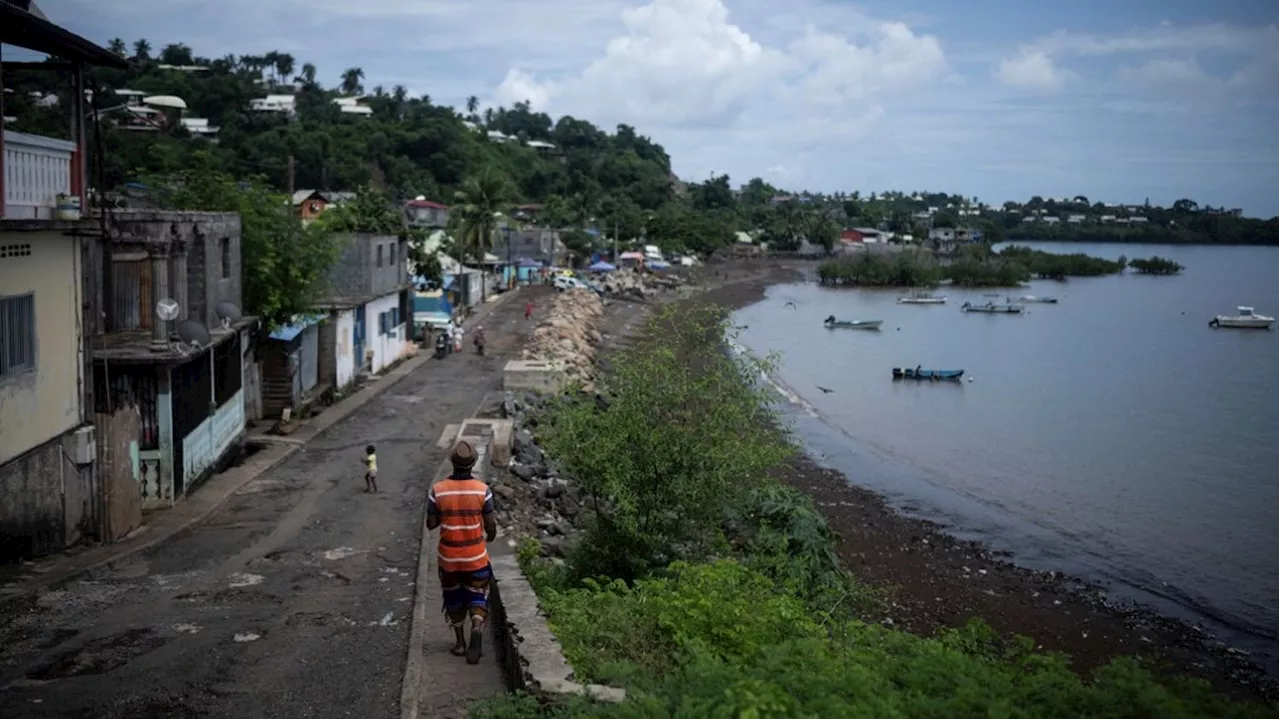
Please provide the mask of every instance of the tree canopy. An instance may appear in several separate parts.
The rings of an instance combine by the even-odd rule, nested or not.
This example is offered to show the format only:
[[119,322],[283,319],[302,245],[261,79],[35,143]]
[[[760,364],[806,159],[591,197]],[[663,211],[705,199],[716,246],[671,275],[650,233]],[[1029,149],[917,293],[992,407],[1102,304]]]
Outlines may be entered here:
[[[756,177],[736,187],[726,174],[695,184],[678,180],[665,148],[624,123],[609,131],[572,115],[555,118],[520,101],[508,107],[484,107],[474,95],[458,110],[409,93],[405,86],[383,87],[356,66],[322,78],[314,65],[280,51],[207,59],[185,44],[113,39],[107,47],[131,60],[129,69],[95,69],[91,75],[92,99],[104,120],[90,142],[95,187],[111,190],[143,176],[168,175],[193,167],[196,152],[207,153],[202,163],[229,177],[258,177],[263,185],[280,192],[298,189],[350,191],[367,186],[397,201],[418,196],[453,205],[461,191],[474,199],[477,178],[505,178],[491,204],[505,208],[536,206],[531,221],[565,230],[597,230],[572,234],[578,252],[603,249],[615,235],[673,250],[709,253],[734,242],[735,232],[746,232],[780,250],[797,249],[804,241],[830,249],[844,228],[869,227],[921,240],[931,228],[965,227],[981,231],[988,242],[1010,237],[1029,239],[1277,244],[1276,220],[1252,220],[1184,198],[1166,209],[1142,203],[1143,224],[1107,224],[1103,218],[1114,211],[1079,194],[1070,200],[1036,198],[995,208],[965,195],[937,192],[828,193],[788,192]],[[6,114],[18,117],[13,129],[55,136],[66,134],[67,88],[54,104],[40,99],[49,89],[48,73],[21,70],[6,77]],[[164,132],[138,132],[117,125],[129,89],[152,95],[176,95],[187,103],[187,118],[204,118],[217,129],[216,139],[189,132],[172,114]],[[296,113],[253,110],[252,101],[269,95],[292,96]],[[1030,211],[1062,220],[1056,223],[1023,222]],[[480,238],[493,235],[492,225],[467,225]],[[339,100],[368,107],[368,113],[344,111]]]

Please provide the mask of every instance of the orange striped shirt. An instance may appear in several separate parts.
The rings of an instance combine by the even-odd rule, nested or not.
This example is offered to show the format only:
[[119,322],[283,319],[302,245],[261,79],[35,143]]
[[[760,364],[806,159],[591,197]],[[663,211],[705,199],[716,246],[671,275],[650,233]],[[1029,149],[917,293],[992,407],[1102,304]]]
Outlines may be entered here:
[[428,493],[428,516],[439,519],[438,561],[440,569],[447,571],[471,572],[486,568],[489,564],[483,516],[494,511],[493,491],[479,479],[450,477],[436,483]]

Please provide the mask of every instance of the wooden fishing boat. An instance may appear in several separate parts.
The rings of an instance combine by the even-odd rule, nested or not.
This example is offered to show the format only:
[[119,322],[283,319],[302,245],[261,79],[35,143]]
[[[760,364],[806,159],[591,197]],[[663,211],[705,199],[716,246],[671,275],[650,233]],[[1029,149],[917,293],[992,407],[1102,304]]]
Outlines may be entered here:
[[824,322],[824,326],[830,329],[840,328],[855,329],[867,329],[872,330],[879,329],[884,320],[838,320],[833,316],[829,316]]
[[985,304],[976,305],[966,302],[961,307],[963,312],[987,313],[996,314],[1017,314],[1021,313],[1025,310],[1021,305],[1013,304],[1008,304],[998,305],[990,302]]
[[935,297],[929,293],[921,291],[917,291],[908,296],[897,298],[898,304],[915,304],[926,305],[945,304],[947,300],[947,296]]
[[952,380],[956,381],[960,380],[964,373],[964,369],[954,370],[944,370],[922,369],[918,367],[916,368],[893,368],[892,375],[894,379],[908,379],[937,381],[948,380]]
[[[1035,303],[1056,304],[1059,300],[1054,297],[1039,297],[1032,295],[1024,295],[1018,299],[1019,302],[1028,303]],[[1012,304],[1013,300],[1009,298],[1009,302]]]

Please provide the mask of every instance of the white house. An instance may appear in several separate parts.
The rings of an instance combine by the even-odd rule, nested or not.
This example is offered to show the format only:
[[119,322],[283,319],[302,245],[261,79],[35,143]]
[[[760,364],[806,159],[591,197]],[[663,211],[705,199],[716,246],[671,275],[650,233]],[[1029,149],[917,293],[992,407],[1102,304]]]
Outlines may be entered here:
[[407,242],[395,236],[360,234],[348,235],[332,268],[325,297],[315,305],[328,314],[328,321],[321,325],[319,340],[319,382],[330,382],[339,391],[361,373],[376,374],[416,351],[408,328],[412,313],[412,298],[407,266]]
[[250,101],[250,110],[258,112],[270,112],[287,114],[291,115],[295,113],[296,109],[296,103],[294,95],[278,94],[270,94],[263,98],[257,98]]

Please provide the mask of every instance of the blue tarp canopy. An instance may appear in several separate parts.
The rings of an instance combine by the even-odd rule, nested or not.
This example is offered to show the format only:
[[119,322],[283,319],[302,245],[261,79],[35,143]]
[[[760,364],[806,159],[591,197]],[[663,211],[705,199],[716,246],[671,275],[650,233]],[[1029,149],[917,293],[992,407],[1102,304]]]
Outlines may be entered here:
[[539,268],[543,265],[541,263],[535,260],[528,258],[521,258],[519,261],[518,266],[524,268]]
[[295,339],[309,327],[319,323],[324,319],[324,315],[300,315],[292,318],[292,323],[278,328],[272,331],[269,335],[269,339],[285,342],[290,342]]
[[590,265],[587,269],[593,272],[607,272],[616,270],[615,266],[602,260]]

